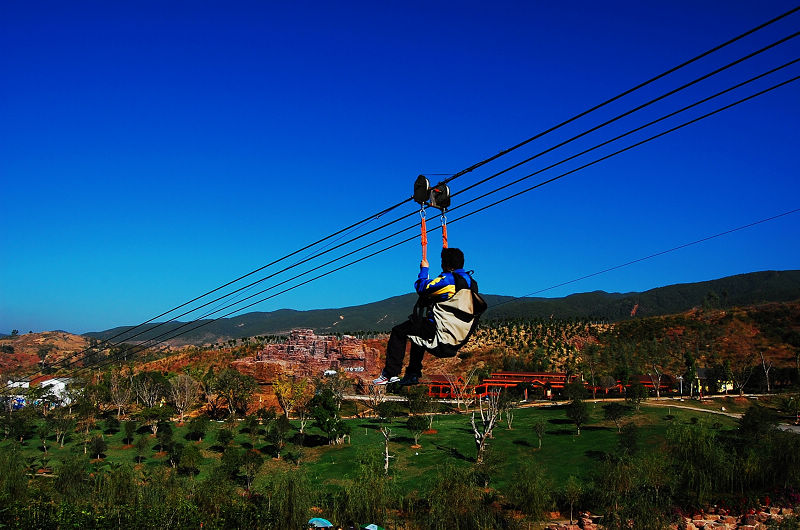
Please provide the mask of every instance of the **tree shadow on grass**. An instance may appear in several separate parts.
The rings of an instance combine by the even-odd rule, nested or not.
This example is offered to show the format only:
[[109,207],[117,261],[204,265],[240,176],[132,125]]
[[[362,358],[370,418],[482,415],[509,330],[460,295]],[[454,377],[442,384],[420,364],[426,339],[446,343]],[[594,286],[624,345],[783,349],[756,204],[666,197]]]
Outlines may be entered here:
[[573,429],[558,429],[560,430],[546,431],[546,434],[553,435],[575,435],[577,430]]
[[604,451],[592,450],[588,450],[583,454],[587,457],[593,460],[600,461],[605,460],[608,454]]
[[392,439],[393,442],[400,443],[413,444],[414,442],[413,438],[406,436],[393,436]]
[[526,440],[517,440],[513,441],[513,444],[522,446],[527,447],[532,447],[532,445]]
[[328,445],[328,438],[324,436],[315,434],[306,434],[302,442],[302,447],[317,447],[324,446]]
[[455,448],[442,446],[438,444],[434,446],[439,450],[447,453],[451,456],[465,461],[473,461],[473,459],[467,457]]
[[616,431],[616,427],[598,426],[582,426],[581,429],[582,431],[586,430],[587,431]]

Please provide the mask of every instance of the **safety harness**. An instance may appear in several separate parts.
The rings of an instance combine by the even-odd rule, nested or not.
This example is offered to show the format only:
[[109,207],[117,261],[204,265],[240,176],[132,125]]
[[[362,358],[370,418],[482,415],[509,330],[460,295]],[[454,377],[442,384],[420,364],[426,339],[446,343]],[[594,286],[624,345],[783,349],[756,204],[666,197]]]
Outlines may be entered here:
[[[455,294],[447,300],[431,304],[424,304],[422,295],[415,306],[413,318],[427,318],[431,313],[436,329],[435,335],[429,339],[411,335],[409,339],[416,344],[424,347],[433,355],[444,358],[456,356],[460,348],[467,342],[477,326],[479,317],[485,312],[488,306],[478,292],[477,282],[471,277],[472,271],[469,271],[470,280],[469,284],[460,274],[453,273],[455,288]],[[414,184],[414,200],[420,204],[422,258],[427,261],[427,232],[425,210],[426,204],[441,210],[442,242],[443,248],[448,248],[446,220],[446,210],[450,203],[450,191],[448,186],[443,182],[431,188],[427,178],[420,174]],[[429,314],[422,315],[423,310]]]

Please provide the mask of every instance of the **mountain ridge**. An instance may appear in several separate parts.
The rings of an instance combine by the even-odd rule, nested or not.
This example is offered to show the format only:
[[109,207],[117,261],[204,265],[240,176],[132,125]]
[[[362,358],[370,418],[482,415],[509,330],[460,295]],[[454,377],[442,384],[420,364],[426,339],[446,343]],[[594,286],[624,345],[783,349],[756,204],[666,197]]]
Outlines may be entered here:
[[[599,291],[576,293],[559,298],[521,297],[488,294],[484,295],[489,305],[485,319],[544,318],[576,318],[604,321],[616,321],[631,317],[632,311],[637,317],[656,316],[677,313],[703,305],[718,306],[748,305],[766,302],[779,302],[800,299],[800,270],[762,271],[734,275],[707,281],[676,284],[653,288],[642,292],[610,293]],[[281,309],[269,312],[253,312],[227,319],[222,319],[168,341],[171,346],[206,344],[245,337],[282,334],[293,328],[310,328],[319,333],[355,332],[361,330],[384,332],[407,318],[416,299],[416,294],[409,293],[366,304],[336,308],[305,310]],[[153,323],[136,330],[146,332],[130,341],[139,342],[177,329],[183,322],[171,322],[162,324]],[[130,330],[135,326],[121,326],[102,331],[86,333],[82,336],[104,340]],[[120,335],[114,342],[126,340],[126,335]]]

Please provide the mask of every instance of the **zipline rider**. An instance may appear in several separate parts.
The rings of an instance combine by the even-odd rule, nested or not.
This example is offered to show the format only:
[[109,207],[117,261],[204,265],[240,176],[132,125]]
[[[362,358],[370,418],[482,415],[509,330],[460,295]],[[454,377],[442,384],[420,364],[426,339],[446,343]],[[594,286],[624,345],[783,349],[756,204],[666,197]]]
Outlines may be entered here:
[[[372,381],[376,386],[399,382],[402,386],[418,384],[422,373],[422,361],[426,350],[438,357],[454,357],[461,346],[467,341],[482,310],[474,311],[472,302],[476,299],[483,301],[477,295],[478,290],[477,283],[464,268],[464,256],[461,250],[454,248],[443,248],[441,254],[442,273],[434,279],[429,279],[429,263],[423,258],[415,288],[419,298],[409,319],[393,328],[388,341],[385,366],[380,377]],[[398,377],[402,369],[407,340],[411,340],[409,362],[403,378]],[[468,296],[455,296],[463,289]],[[451,301],[456,303],[446,305],[442,303]]]

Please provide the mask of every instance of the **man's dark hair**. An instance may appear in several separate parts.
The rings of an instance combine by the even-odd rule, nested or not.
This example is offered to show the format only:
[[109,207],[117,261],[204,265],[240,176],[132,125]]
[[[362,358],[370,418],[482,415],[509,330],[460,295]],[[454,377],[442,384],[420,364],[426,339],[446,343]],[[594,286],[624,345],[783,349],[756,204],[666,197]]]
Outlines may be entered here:
[[444,270],[449,270],[462,269],[464,266],[464,256],[462,251],[457,248],[443,248],[441,254],[441,265]]

